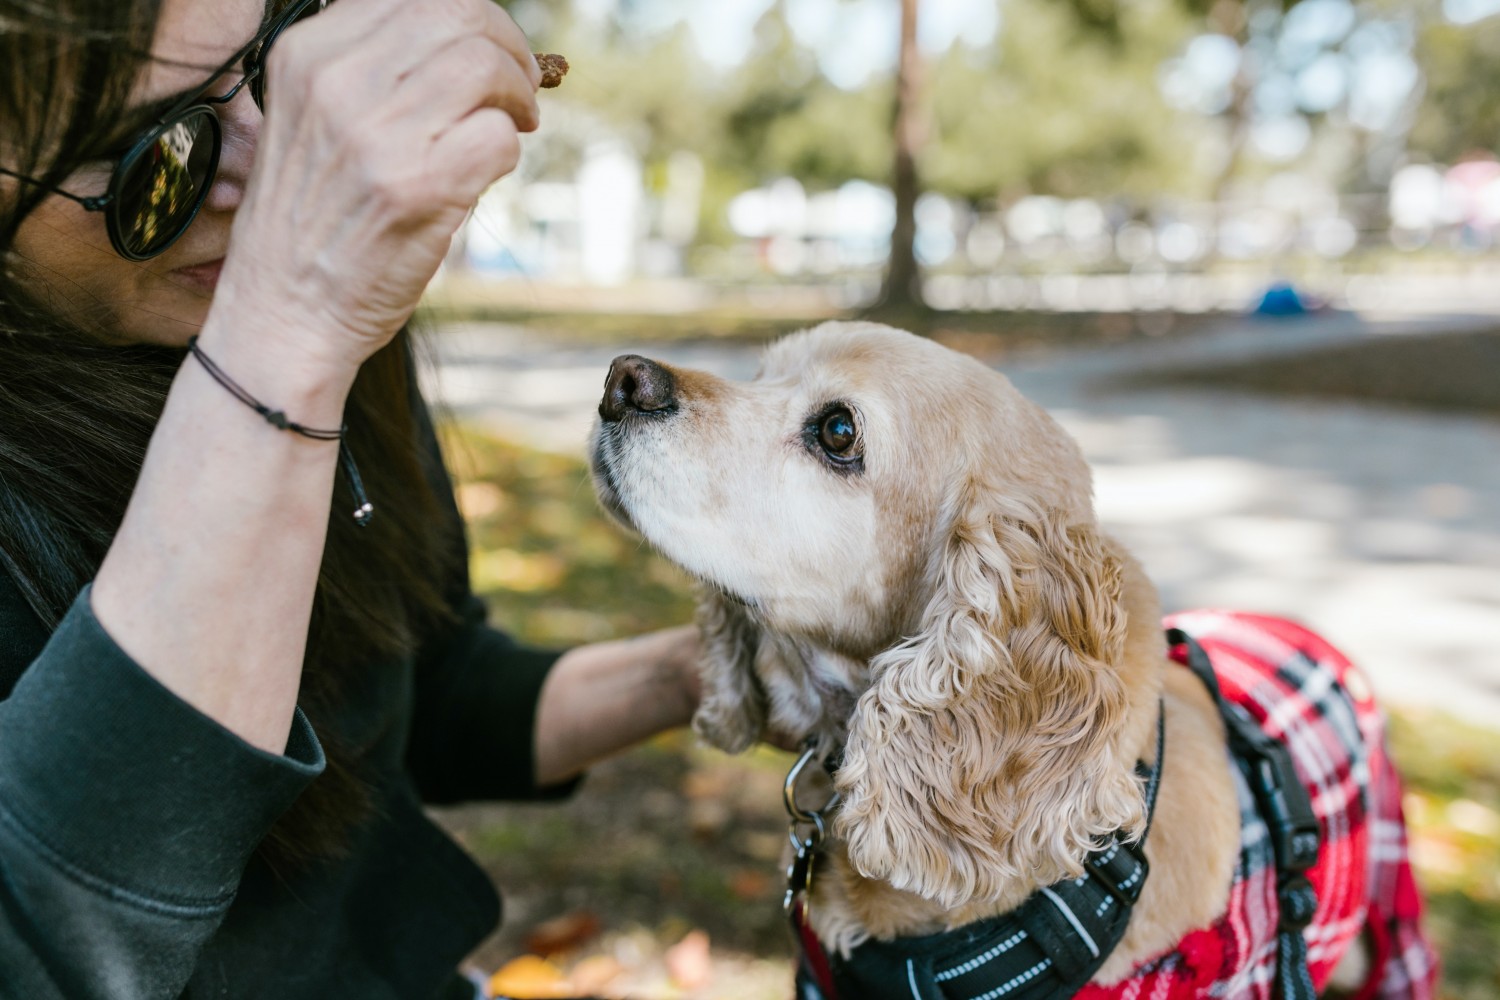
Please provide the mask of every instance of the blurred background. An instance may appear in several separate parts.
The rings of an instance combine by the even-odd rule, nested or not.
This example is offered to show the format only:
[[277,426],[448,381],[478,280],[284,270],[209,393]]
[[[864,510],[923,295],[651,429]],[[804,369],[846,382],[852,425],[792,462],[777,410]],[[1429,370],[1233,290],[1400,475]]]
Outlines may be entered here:
[[[610,358],[626,351],[748,379],[767,340],[829,318],[875,318],[993,363],[1080,439],[1094,467],[1100,515],[1143,559],[1171,609],[1222,604],[1291,616],[1315,626],[1366,668],[1388,708],[1432,933],[1443,951],[1445,998],[1500,998],[1500,317],[1500,0],[554,0],[506,4],[537,50],[564,53],[573,67],[559,89],[542,94],[543,128],[526,139],[520,168],[481,200],[424,301],[429,391],[441,403],[471,535],[473,576],[499,624],[535,642],[565,645],[689,621],[693,605],[686,579],[598,515],[581,452]],[[478,805],[442,811],[442,820],[491,871],[507,899],[505,926],[472,960],[508,996],[790,998],[790,940],[780,912],[784,754],[767,749],[730,759],[675,733],[598,768],[565,806]]]

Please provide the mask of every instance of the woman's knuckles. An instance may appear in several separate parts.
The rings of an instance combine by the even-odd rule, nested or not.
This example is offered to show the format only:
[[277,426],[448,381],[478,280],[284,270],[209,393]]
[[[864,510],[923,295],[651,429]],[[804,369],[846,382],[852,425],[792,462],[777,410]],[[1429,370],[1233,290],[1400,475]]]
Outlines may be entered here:
[[[489,0],[406,0],[384,11],[385,23],[369,24],[381,0],[357,0],[297,26],[276,44],[267,71],[272,107],[261,137],[249,213],[242,212],[235,239],[262,247],[317,246],[316,261],[278,252],[262,256],[276,274],[259,276],[284,287],[286,301],[345,318],[343,334],[379,345],[403,322],[447,250],[454,231],[485,187],[514,168],[521,154],[517,131],[535,128],[538,118],[530,70],[498,39]],[[426,63],[407,73],[398,68],[402,58],[411,66],[414,50]],[[357,33],[360,45],[346,44]]]
[[476,112],[434,145],[431,155],[431,170],[448,175],[459,194],[455,201],[466,207],[495,180],[513,170],[519,161],[521,150],[517,128],[505,112],[494,109],[483,109]]

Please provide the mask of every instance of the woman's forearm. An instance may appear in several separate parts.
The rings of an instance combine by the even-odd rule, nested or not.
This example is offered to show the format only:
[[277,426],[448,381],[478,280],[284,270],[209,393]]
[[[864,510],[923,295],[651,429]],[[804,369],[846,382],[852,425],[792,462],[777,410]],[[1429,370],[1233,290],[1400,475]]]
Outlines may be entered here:
[[[283,752],[295,706],[313,597],[324,546],[338,445],[276,429],[217,383],[191,356],[176,377],[121,527],[93,583],[92,607],[102,626],[128,655],[171,691],[253,745],[274,753]],[[243,320],[232,331],[210,318],[200,342],[205,352],[249,392],[307,426],[338,428],[353,373],[334,375],[256,337]]]
[[544,786],[566,780],[598,760],[656,734],[689,723],[698,700],[697,666],[698,638],[696,627],[684,626],[628,639],[582,646],[567,652],[554,666],[543,687],[537,710],[535,732],[535,767],[537,784]]

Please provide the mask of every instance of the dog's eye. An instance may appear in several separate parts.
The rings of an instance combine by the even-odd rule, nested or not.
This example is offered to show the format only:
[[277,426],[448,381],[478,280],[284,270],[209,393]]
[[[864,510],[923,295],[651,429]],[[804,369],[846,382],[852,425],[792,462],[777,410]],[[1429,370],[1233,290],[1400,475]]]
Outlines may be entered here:
[[832,455],[843,455],[855,444],[856,436],[852,417],[848,410],[840,408],[831,412],[824,417],[819,428],[819,441],[823,448]]

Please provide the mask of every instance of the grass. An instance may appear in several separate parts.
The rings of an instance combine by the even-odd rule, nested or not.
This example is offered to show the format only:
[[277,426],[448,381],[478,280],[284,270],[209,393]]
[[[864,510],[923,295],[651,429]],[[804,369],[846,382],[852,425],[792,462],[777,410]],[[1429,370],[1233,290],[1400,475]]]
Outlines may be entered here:
[[[536,944],[537,926],[562,915],[585,916],[603,929],[584,936],[560,958],[563,968],[613,971],[608,990],[624,989],[639,1000],[683,996],[729,1000],[782,1000],[790,994],[790,947],[780,910],[779,863],[786,828],[778,794],[787,756],[767,748],[735,759],[702,748],[682,733],[668,734],[597,769],[570,803],[554,806],[475,806],[443,812],[443,821],[492,874],[507,896],[506,925],[475,956],[476,963],[492,969]],[[625,635],[690,620],[692,604],[685,577],[599,514],[583,464],[474,433],[452,432],[449,442],[472,535],[474,579],[501,626],[534,643],[561,644]],[[1429,902],[1428,929],[1443,955],[1445,1000],[1494,1000],[1500,990],[1500,734],[1433,713],[1391,708],[1391,750],[1405,776],[1415,863]],[[667,972],[669,947],[694,928],[706,930],[713,944],[715,976],[709,985],[689,992]]]

